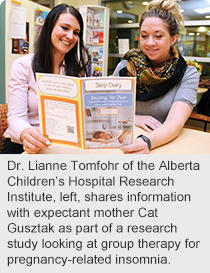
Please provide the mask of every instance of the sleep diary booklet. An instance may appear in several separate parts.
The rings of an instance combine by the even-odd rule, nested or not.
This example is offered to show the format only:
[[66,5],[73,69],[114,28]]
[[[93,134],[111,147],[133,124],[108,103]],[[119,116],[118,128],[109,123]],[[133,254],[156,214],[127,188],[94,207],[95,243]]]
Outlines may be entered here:
[[134,132],[135,97],[136,87],[136,77],[83,77],[83,78],[41,73],[36,74],[38,86],[39,109],[41,132],[45,136],[53,143],[63,145],[69,145],[84,149],[109,148],[118,148],[122,145],[132,144]]

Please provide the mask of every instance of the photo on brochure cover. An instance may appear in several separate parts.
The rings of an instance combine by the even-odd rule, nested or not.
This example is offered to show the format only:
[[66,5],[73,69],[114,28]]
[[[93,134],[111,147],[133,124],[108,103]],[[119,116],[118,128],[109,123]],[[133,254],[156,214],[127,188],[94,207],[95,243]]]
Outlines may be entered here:
[[53,143],[61,145],[69,145],[84,149],[118,148],[122,145],[127,145],[133,143],[134,131],[135,95],[136,78],[126,77],[115,78],[117,77],[81,78],[57,75],[37,73],[40,120],[42,134],[48,138]]

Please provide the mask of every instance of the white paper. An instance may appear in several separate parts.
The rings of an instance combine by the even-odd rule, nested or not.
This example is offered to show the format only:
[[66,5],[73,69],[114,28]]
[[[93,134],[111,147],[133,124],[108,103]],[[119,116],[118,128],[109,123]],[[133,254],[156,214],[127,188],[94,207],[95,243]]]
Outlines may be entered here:
[[119,53],[120,54],[125,54],[128,50],[129,52],[129,39],[118,39]]
[[15,5],[12,9],[11,14],[11,20],[17,22],[25,22],[26,20],[26,8],[15,7]]
[[46,124],[46,132],[49,137],[54,139],[67,141],[71,141],[76,143],[78,142],[77,135],[76,113],[75,105],[70,103],[58,101],[50,100],[45,99],[44,104],[45,108]]
[[25,39],[26,33],[26,8],[22,8],[16,7],[14,6],[11,11],[10,26],[10,38],[17,39]]
[[17,39],[25,39],[26,35],[26,22],[18,22],[10,21],[10,38]]

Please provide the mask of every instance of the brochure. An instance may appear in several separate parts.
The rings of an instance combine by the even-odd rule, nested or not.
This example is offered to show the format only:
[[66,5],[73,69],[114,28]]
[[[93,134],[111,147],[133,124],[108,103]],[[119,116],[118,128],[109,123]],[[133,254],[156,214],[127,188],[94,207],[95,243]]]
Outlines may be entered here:
[[92,55],[91,53],[92,57],[92,61],[95,62],[101,62],[102,64],[103,58],[103,47],[94,47],[92,50]]
[[87,9],[87,25],[89,26],[93,26],[93,19],[94,11],[90,9]]
[[92,30],[93,40],[93,44],[96,45],[103,45],[103,40],[104,34],[103,30],[94,30],[93,32]]
[[135,99],[136,85],[136,81],[135,77],[84,77],[82,78],[43,73],[37,73],[38,93],[39,103],[40,125],[42,134],[48,138],[52,143],[63,145],[68,145],[84,149],[118,148],[122,145],[130,144],[133,142],[134,130]]

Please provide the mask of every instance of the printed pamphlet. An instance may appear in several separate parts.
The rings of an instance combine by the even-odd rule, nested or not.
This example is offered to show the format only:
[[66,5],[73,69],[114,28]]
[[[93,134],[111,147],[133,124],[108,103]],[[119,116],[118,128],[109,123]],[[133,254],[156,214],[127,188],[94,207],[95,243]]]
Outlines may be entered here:
[[81,78],[43,73],[36,73],[38,88],[39,108],[41,132],[45,136],[53,143],[63,145],[68,145],[84,149],[118,148],[122,145],[132,144],[134,133],[135,94],[136,90],[136,81],[135,77],[86,77]]

